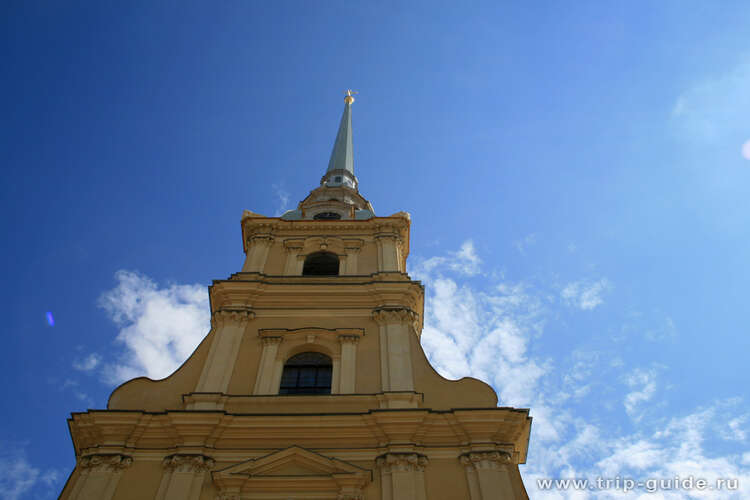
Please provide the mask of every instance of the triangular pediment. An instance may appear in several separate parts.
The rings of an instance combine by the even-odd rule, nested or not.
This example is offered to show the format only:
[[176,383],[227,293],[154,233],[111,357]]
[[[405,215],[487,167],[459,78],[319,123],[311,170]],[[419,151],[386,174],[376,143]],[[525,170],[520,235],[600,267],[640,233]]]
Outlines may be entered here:
[[328,457],[296,445],[255,459],[248,460],[212,473],[213,480],[222,491],[245,492],[279,491],[280,488],[288,492],[311,491],[322,491],[338,492],[346,490],[358,490],[373,479],[370,471],[339,459]]
[[219,471],[226,474],[242,474],[252,476],[307,475],[325,475],[361,472],[365,470],[347,462],[334,458],[325,456],[297,446],[292,447],[277,451],[260,458],[246,461]]

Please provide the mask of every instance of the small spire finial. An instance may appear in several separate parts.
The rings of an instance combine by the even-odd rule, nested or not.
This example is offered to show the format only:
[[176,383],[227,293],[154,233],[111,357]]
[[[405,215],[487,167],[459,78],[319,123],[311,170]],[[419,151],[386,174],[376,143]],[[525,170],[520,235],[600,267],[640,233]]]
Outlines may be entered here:
[[352,104],[355,100],[353,96],[353,94],[357,94],[359,93],[348,88],[345,92],[346,96],[345,99],[345,103],[348,104]]

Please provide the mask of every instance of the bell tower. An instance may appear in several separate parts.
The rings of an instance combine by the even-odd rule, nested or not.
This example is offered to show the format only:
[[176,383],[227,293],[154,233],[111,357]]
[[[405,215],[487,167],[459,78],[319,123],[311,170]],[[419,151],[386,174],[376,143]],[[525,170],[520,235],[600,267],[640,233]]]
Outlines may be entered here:
[[424,287],[406,274],[410,221],[407,212],[377,217],[371,204],[360,193],[354,167],[352,132],[353,92],[347,90],[344,109],[328,167],[317,188],[282,217],[266,217],[246,210],[240,220],[245,261],[240,272],[210,285],[211,329],[187,362],[162,381],[138,377],[121,385],[111,394],[107,409],[72,414],[68,422],[78,462],[61,495],[61,499],[250,500],[495,500],[528,498],[517,465],[525,462],[531,422],[527,410],[497,406],[497,397],[491,386],[470,377],[452,382],[439,376],[430,365],[420,345],[424,305]]

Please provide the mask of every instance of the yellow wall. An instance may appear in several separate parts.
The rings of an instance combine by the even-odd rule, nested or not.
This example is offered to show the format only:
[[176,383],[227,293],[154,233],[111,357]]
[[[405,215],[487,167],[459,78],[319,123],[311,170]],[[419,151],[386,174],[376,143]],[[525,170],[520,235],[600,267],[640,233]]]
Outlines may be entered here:
[[[190,357],[172,376],[156,381],[138,377],[115,389],[106,410],[74,414],[69,422],[77,456],[82,460],[60,498],[78,500],[105,495],[97,484],[116,485],[112,500],[136,498],[214,500],[223,488],[243,475],[239,472],[222,475],[222,469],[248,466],[278,457],[280,470],[298,471],[304,477],[343,477],[351,479],[360,468],[369,471],[361,492],[367,500],[459,499],[484,500],[526,497],[517,466],[525,461],[531,419],[525,410],[497,408],[497,397],[490,385],[476,379],[446,380],[431,367],[419,342],[423,319],[424,288],[404,274],[409,238],[409,220],[406,214],[360,221],[284,221],[249,214],[242,221],[247,259],[242,271],[211,285],[212,329]],[[278,396],[278,381],[284,361],[295,353],[316,350],[332,357],[338,382],[331,395]],[[356,259],[356,269],[342,265],[345,275],[330,277],[301,277],[299,273],[304,256],[321,250],[334,252],[343,259]],[[513,492],[509,497],[477,489],[480,483]],[[95,481],[81,480],[83,472],[96,471]],[[162,459],[179,456],[164,468]],[[91,465],[98,455],[105,465]],[[356,379],[350,385],[347,365]]]

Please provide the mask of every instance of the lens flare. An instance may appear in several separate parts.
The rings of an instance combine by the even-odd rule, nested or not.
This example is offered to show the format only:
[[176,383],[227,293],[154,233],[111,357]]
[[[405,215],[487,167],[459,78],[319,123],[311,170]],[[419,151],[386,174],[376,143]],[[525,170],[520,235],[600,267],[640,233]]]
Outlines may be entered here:
[[52,313],[51,312],[47,312],[46,314],[46,318],[49,325],[50,326],[54,326],[54,318]]
[[750,160],[750,140],[748,140],[742,145],[741,152],[742,155],[745,159]]

